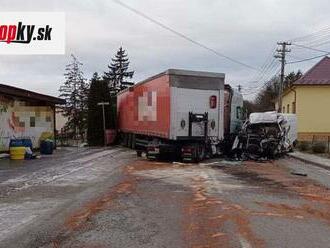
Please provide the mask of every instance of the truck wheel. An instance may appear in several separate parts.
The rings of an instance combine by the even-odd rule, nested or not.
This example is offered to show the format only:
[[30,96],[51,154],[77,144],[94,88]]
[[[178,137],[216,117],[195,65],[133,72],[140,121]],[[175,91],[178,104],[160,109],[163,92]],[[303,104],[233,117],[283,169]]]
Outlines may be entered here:
[[132,135],[130,132],[128,135],[128,139],[127,144],[128,148],[132,148]]
[[121,145],[125,147],[126,145],[126,135],[127,134],[123,133],[121,135]]
[[120,133],[119,140],[120,138],[120,145],[124,146],[125,144],[125,140],[124,142],[125,136],[125,134],[124,133]]
[[134,134],[132,134],[131,143],[131,148],[134,149],[135,149],[136,144],[135,139],[136,139],[136,135]]
[[203,145],[198,145],[197,147],[196,162],[199,162],[204,160],[205,156],[205,146]]
[[254,144],[250,144],[247,148],[247,157],[252,160],[258,160],[262,157],[262,153],[261,149],[258,145]]

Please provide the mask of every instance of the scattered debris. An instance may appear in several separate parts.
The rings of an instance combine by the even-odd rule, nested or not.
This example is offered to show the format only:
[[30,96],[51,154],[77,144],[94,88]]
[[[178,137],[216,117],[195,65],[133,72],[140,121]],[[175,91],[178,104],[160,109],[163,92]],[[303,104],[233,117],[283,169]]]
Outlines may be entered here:
[[9,156],[11,155],[7,153],[4,153],[0,154],[0,159],[7,158],[11,157]]
[[308,175],[305,173],[295,172],[291,172],[292,175],[302,176],[306,177]]

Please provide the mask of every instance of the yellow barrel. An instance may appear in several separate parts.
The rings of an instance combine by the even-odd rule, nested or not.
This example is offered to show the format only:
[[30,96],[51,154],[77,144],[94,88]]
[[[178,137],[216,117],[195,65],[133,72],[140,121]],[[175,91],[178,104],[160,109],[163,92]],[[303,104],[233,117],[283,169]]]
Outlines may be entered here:
[[24,160],[25,156],[25,147],[10,147],[10,159],[15,160]]

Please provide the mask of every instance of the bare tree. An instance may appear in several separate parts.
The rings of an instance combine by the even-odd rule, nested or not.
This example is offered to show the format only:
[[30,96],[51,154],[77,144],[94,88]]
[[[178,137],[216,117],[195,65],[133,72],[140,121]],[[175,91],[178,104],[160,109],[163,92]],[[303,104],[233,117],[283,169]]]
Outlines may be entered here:
[[66,129],[72,133],[73,137],[77,138],[78,134],[83,138],[87,125],[87,103],[89,86],[84,77],[81,69],[82,63],[73,55],[71,55],[73,61],[66,66],[65,71],[65,81],[59,90],[60,92],[60,97],[65,98],[66,102],[65,106],[62,108],[64,116],[68,118],[66,125]]

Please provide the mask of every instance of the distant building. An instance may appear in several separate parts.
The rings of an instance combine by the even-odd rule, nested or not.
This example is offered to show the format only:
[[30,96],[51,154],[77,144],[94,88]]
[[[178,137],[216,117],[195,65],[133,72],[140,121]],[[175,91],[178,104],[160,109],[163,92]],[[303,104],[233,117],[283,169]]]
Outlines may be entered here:
[[282,112],[287,113],[297,113],[298,129],[298,140],[306,140],[310,141],[314,139],[326,139],[330,138],[330,81],[330,57],[325,57],[303,75],[300,79],[296,81],[287,89],[283,92],[282,107]]
[[41,94],[18,88],[6,85],[0,84],[0,151],[8,151],[10,139],[15,138],[29,138],[32,140],[34,148],[39,148],[40,140],[48,138],[55,138],[55,129],[56,125],[55,110],[55,106],[58,104],[64,104],[65,100],[58,98]]
[[60,134],[68,121],[68,117],[65,117],[63,114],[63,110],[59,107],[57,107],[56,110],[56,129]]

